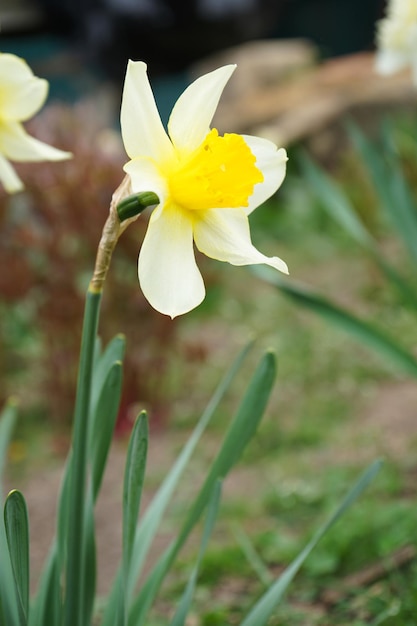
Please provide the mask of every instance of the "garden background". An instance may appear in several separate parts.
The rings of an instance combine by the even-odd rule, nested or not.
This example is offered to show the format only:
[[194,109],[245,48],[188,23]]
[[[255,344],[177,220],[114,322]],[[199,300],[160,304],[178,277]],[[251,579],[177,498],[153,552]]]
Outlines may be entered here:
[[[84,295],[111,195],[120,182],[124,156],[118,124],[120,80],[126,57],[149,59],[150,73],[163,116],[191,77],[229,61],[239,65],[215,120],[220,130],[260,134],[289,149],[289,174],[278,193],[251,220],[254,244],[287,260],[291,277],[279,288],[251,271],[199,258],[207,286],[207,300],[194,312],[173,322],[150,309],[137,286],[136,256],[145,231],[146,215],[123,235],[113,260],[103,302],[102,340],[107,341],[118,331],[127,335],[126,376],[117,430],[98,507],[99,592],[105,595],[121,553],[120,503],[127,435],[139,409],[150,410],[151,439],[144,506],[165,475],[227,366],[251,337],[256,340],[240,380],[235,382],[188,471],[156,545],[155,554],[165,546],[199,483],[261,351],[270,346],[278,355],[278,383],[259,432],[226,484],[219,522],[202,567],[191,625],[234,624],[265,585],[295,557],[365,466],[379,456],[385,464],[370,488],[327,536],[311,556],[270,624],[389,624],[415,625],[417,572],[415,560],[416,389],[413,365],[384,338],[415,356],[417,337],[415,309],[410,304],[415,292],[414,218],[417,186],[416,95],[407,72],[389,78],[376,76],[373,70],[373,23],[382,13],[384,3],[349,3],[353,16],[350,24],[342,1],[333,13],[328,3],[291,3],[259,4],[257,30],[242,9],[226,16],[237,27],[230,38],[220,37],[225,17],[199,19],[192,13],[174,13],[179,23],[138,19],[137,30],[125,31],[128,15],[90,9],[78,21],[67,6],[21,2],[0,13],[4,50],[26,57],[36,74],[51,81],[49,104],[27,127],[41,139],[75,154],[71,162],[19,166],[26,192],[11,197],[0,195],[0,353],[1,399],[17,395],[21,412],[10,454],[6,484],[24,490],[29,507],[34,585],[54,529],[54,509],[65,455],[68,451]],[[192,540],[181,557],[155,609],[152,626],[165,623],[176,594],[191,569],[196,548]],[[291,285],[317,295],[368,324],[362,334],[342,318],[309,310],[291,291]],[[387,190],[375,175],[381,147],[388,152],[395,183]],[[381,259],[399,270],[409,292],[393,289],[381,267]],[[408,222],[396,221],[383,199],[392,198],[391,207],[409,209]],[[198,23],[205,38],[197,50],[185,36]],[[376,243],[378,254],[361,239],[359,223]],[[363,33],[352,26],[361,12]],[[111,48],[128,31],[123,46]],[[109,17],[115,17],[113,32],[108,30]],[[226,50],[225,42],[239,47]]]

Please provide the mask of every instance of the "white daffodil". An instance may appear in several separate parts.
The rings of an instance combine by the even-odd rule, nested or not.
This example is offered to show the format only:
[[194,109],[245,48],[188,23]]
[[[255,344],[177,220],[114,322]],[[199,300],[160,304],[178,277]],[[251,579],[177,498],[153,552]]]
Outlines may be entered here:
[[177,101],[171,113],[167,134],[161,121],[147,76],[145,63],[130,61],[127,69],[121,111],[121,124],[124,146],[131,160],[123,167],[131,179],[133,192],[153,191],[161,201],[152,213],[139,256],[138,270],[140,284],[146,298],[155,309],[172,317],[185,313],[199,305],[205,297],[204,282],[195,261],[193,242],[200,251],[209,257],[236,265],[265,263],[287,274],[287,264],[277,257],[265,257],[251,243],[248,215],[278,189],[284,179],[287,159],[286,152],[265,139],[234,134],[219,135],[216,129],[209,128],[223,90],[235,68],[231,65],[220,68],[199,78],[186,89]]
[[412,71],[414,84],[417,84],[417,0],[391,0],[387,8],[386,17],[377,23],[377,39],[376,70],[381,74],[392,74],[410,65]]
[[55,161],[69,158],[71,154],[54,148],[30,136],[23,127],[21,123],[32,117],[42,106],[46,99],[48,91],[48,81],[36,77],[24,60],[12,54],[0,53],[0,180],[7,192],[12,193],[19,191],[23,188],[22,182],[17,175],[9,160],[18,162],[50,160]]

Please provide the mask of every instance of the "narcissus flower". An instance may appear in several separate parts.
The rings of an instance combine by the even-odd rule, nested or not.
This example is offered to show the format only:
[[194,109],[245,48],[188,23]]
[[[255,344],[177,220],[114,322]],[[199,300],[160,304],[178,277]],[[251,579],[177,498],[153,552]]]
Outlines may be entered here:
[[387,10],[386,17],[378,22],[377,27],[377,40],[376,69],[380,74],[391,74],[411,65],[414,83],[417,84],[417,0],[391,0],[388,5]]
[[130,61],[127,69],[121,111],[121,124],[123,141],[130,160],[123,168],[131,178],[133,192],[153,191],[159,198],[160,204],[153,210],[139,256],[138,270],[140,285],[145,296],[155,309],[172,317],[188,312],[201,303],[205,295],[204,282],[195,261],[193,241],[199,251],[212,258],[238,265],[265,263],[288,274],[286,263],[277,257],[265,257],[251,243],[248,215],[278,189],[284,179],[287,157],[284,149],[279,149],[270,141],[256,137],[233,134],[221,135],[210,125],[222,92],[235,67],[231,65],[220,68],[199,78],[186,89],[177,101],[170,116],[167,134],[161,121],[147,76],[145,63]]
[[12,54],[0,53],[0,180],[7,192],[13,193],[22,189],[24,185],[16,173],[9,160],[18,162],[50,160],[55,161],[69,158],[71,154],[54,148],[32,137],[26,132],[21,123],[32,117],[42,106],[46,99],[48,91],[48,81],[36,77],[24,60]]

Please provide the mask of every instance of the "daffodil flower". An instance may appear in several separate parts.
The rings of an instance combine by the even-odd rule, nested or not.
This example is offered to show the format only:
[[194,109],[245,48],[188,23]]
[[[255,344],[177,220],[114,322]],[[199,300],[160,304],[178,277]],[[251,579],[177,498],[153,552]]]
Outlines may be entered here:
[[386,17],[377,23],[377,39],[376,70],[381,74],[391,74],[410,66],[413,74],[413,82],[417,85],[417,0],[391,0],[387,8]]
[[46,80],[36,77],[24,60],[12,54],[0,53],[0,180],[7,192],[12,193],[19,191],[23,188],[23,184],[16,173],[9,160],[17,162],[50,160],[55,161],[69,158],[71,154],[52,147],[30,136],[25,130],[21,123],[32,117],[42,106],[46,99],[48,91],[48,84]]
[[199,251],[211,258],[237,265],[265,263],[287,274],[287,264],[277,257],[265,257],[251,243],[248,215],[276,191],[284,179],[287,157],[284,149],[279,149],[270,141],[256,137],[233,134],[219,135],[216,129],[209,128],[224,87],[235,69],[233,65],[224,66],[197,79],[179,97],[170,115],[167,134],[161,121],[148,79],[144,62],[129,62],[127,69],[121,109],[121,129],[126,151],[131,160],[124,166],[134,192],[152,191],[159,197],[160,203],[151,214],[148,228],[139,254],[138,271],[141,288],[149,303],[157,310],[172,317],[185,313],[199,305],[205,297],[205,287],[195,259],[193,241]]

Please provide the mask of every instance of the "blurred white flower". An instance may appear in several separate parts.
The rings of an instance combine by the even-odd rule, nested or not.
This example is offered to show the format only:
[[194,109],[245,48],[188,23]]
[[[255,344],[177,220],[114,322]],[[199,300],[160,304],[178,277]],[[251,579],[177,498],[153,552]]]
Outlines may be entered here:
[[377,39],[376,70],[381,74],[392,74],[410,65],[412,71],[414,84],[417,84],[417,0],[391,0],[388,4],[386,17],[377,23]]
[[228,134],[221,136],[210,125],[222,92],[236,66],[224,66],[201,77],[189,86],[178,99],[171,113],[167,134],[161,121],[148,79],[145,63],[129,61],[127,70],[121,110],[122,135],[126,151],[131,160],[123,167],[131,179],[133,192],[153,191],[159,198],[161,203],[152,212],[147,232],[140,251],[138,269],[139,279],[143,293],[153,307],[160,312],[174,317],[187,312],[199,305],[205,297],[204,282],[195,261],[193,242],[200,251],[209,257],[236,265],[265,263],[288,274],[286,263],[277,257],[266,257],[251,244],[248,215],[276,191],[284,179],[287,157],[284,149],[279,149],[271,142],[257,137]]
[[16,173],[9,160],[18,162],[51,160],[55,161],[70,158],[71,154],[54,148],[30,136],[25,130],[21,123],[32,117],[42,106],[46,99],[48,91],[48,84],[46,80],[35,77],[32,71],[24,60],[12,54],[0,53],[0,180],[7,192],[12,193],[22,190],[24,185]]

